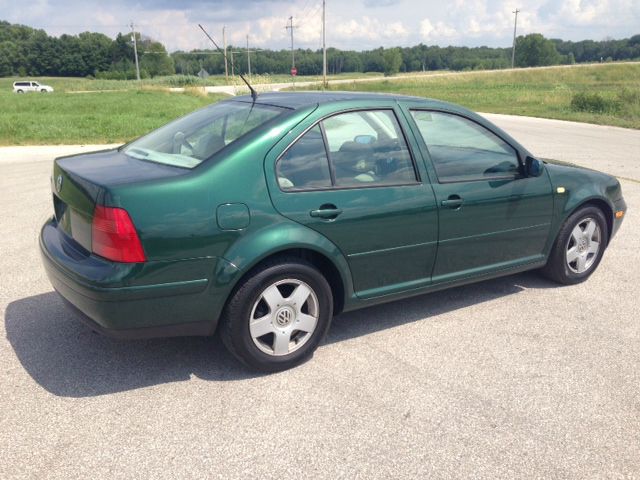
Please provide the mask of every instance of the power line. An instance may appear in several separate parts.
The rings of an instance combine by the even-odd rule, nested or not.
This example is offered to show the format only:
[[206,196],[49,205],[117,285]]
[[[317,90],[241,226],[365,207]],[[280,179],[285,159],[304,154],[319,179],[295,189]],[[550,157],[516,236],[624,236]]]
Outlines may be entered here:
[[306,1],[303,7],[302,8],[301,12],[302,12],[300,16],[304,17],[307,9],[311,0],[306,0]]
[[[239,73],[241,80],[245,83],[249,90],[254,103],[258,95],[256,91],[241,73]],[[218,45],[215,41],[204,28],[200,23],[198,26],[215,47],[218,51],[222,51]],[[232,69],[234,68],[233,53],[233,49],[231,52],[232,56],[231,61]],[[224,55],[226,59],[226,51],[224,51]]]
[[292,65],[292,69],[295,68],[295,63],[294,42],[294,29],[299,27],[298,26],[293,24],[293,16],[289,16],[289,25],[285,25],[285,29],[289,31],[291,40]]
[[326,42],[326,9],[325,0],[322,0],[322,39],[323,61],[323,87],[326,88],[327,86],[327,65]]
[[514,30],[513,39],[512,52],[512,56],[511,67],[513,70],[515,63],[515,58],[516,40],[517,22],[518,14],[520,10],[516,8],[517,9],[511,13],[515,13]]
[[323,7],[322,2],[318,4],[317,4],[315,8],[309,14],[305,15],[303,19],[302,20],[298,22],[298,26],[308,23],[311,20],[316,20],[316,15],[318,15]]
[[225,80],[228,84],[228,64],[226,52],[227,52],[226,33],[226,25],[224,25],[223,28],[222,32],[223,36],[223,45],[225,72]]
[[132,40],[134,48],[135,59],[136,71],[137,80],[140,81],[140,73],[138,57],[137,46],[137,42],[135,30],[133,20],[130,24],[131,29],[132,33]]

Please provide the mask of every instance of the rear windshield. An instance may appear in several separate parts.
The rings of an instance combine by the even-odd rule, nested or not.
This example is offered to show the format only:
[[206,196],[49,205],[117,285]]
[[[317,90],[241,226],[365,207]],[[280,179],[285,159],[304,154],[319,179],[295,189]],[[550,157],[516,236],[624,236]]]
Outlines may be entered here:
[[197,111],[168,124],[129,144],[122,150],[126,155],[138,159],[187,168],[193,168],[241,137],[282,113],[286,109],[272,106],[231,101],[220,103]]

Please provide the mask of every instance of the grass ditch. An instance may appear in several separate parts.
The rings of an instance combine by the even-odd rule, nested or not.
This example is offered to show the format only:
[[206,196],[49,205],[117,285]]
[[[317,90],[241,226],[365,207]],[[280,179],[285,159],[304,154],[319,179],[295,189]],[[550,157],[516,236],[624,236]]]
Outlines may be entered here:
[[71,95],[61,93],[45,94],[35,93],[19,95],[4,90],[0,92],[0,145],[76,144],[91,143],[123,143],[146,133],[180,116],[224,98],[223,95],[203,94],[201,89],[188,89],[183,93],[171,93],[161,90],[146,87],[142,89]]
[[640,64],[615,63],[589,66],[562,67],[454,74],[436,75],[395,80],[387,80],[357,83],[353,82],[330,86],[329,90],[358,91],[393,93],[433,98],[460,104],[474,111],[559,119],[640,129]]

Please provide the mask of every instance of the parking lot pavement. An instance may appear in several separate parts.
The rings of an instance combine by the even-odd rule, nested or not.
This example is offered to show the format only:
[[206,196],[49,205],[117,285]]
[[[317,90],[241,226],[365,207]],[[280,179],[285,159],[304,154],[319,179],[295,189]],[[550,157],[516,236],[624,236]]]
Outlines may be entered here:
[[546,158],[575,163],[631,180],[640,181],[640,172],[637,167],[638,153],[640,149],[640,130],[538,118],[495,114],[481,114],[505,130],[525,146],[535,155],[541,158]]
[[217,339],[191,338],[122,342],[99,337],[73,318],[50,288],[40,264],[36,243],[39,224],[51,213],[48,161],[0,162],[0,213],[2,220],[0,271],[0,302],[4,333],[0,341],[0,452],[0,478],[452,478],[456,477],[537,478],[640,477],[640,365],[639,286],[640,183],[622,181],[629,215],[590,281],[573,287],[558,287],[531,272],[388,304],[337,317],[327,339],[311,361],[291,371],[273,375],[256,375],[243,370],[225,353]]

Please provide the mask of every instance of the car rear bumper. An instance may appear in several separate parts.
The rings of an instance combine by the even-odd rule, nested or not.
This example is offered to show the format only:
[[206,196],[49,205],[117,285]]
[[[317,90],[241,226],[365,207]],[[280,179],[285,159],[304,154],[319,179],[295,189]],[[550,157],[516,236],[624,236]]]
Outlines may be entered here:
[[[56,227],[55,220],[51,219],[43,226],[40,236],[40,250],[46,273],[53,287],[92,329],[108,336],[119,338],[141,338],[213,334],[229,288],[219,282],[221,271],[228,273],[233,270],[225,260],[216,258],[191,259],[183,261],[161,262],[150,262],[143,264],[124,264],[107,261],[94,255],[80,254]],[[162,283],[150,283],[155,279],[161,279]],[[172,274],[176,280],[166,281]]]

